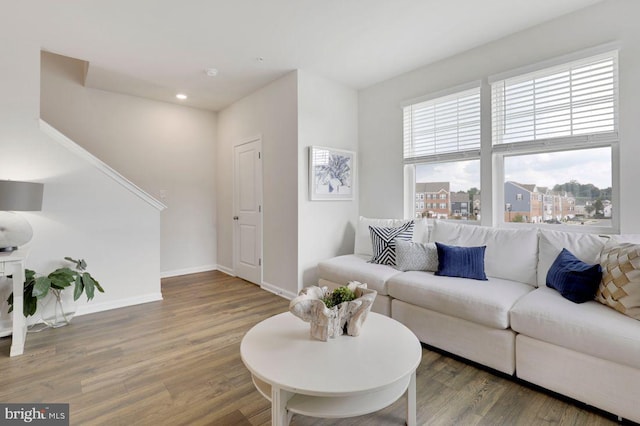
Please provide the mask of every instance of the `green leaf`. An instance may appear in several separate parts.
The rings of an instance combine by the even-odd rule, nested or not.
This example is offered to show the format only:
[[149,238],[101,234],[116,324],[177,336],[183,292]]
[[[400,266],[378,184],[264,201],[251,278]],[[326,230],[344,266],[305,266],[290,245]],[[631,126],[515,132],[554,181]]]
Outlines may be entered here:
[[51,280],[47,277],[37,277],[35,280],[35,284],[31,293],[34,296],[32,297],[41,298],[45,297],[48,293],[51,286]]
[[25,295],[24,300],[23,313],[25,317],[29,316],[34,315],[37,309],[37,298],[33,296],[29,296]]
[[54,276],[50,278],[52,288],[55,288],[61,290],[71,285],[73,278],[69,280],[62,277]]
[[84,290],[84,286],[81,279],[80,275],[77,275],[75,281],[74,296],[74,300],[78,300],[79,298],[82,294]]
[[55,271],[49,274],[48,277],[52,279],[61,280],[69,282],[74,282],[76,273],[73,271],[67,268],[63,268]]
[[96,279],[92,277],[94,281],[95,286],[99,292],[104,293],[104,290]]
[[90,274],[86,272],[82,274],[82,281],[85,287],[86,292],[87,296],[87,300],[91,300],[94,297],[95,283]]
[[84,259],[81,259],[77,260],[70,257],[65,257],[64,259],[75,264],[75,268],[81,271],[83,271],[85,270],[87,265]]
[[68,268],[59,268],[48,275],[52,283],[52,287],[59,289],[63,289],[70,286],[75,280],[76,273],[72,270]]
[[13,292],[12,292],[7,299],[7,304],[8,302],[9,308],[8,313],[11,313],[13,310]]

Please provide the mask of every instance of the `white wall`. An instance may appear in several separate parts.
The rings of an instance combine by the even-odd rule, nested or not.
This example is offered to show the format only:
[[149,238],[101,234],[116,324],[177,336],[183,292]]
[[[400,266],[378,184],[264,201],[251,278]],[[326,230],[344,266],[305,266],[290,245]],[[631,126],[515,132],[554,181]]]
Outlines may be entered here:
[[[157,299],[161,298],[159,273],[160,263],[159,243],[160,215],[158,210],[120,186],[101,172],[81,161],[78,157],[47,137],[39,130],[40,76],[40,46],[26,37],[20,37],[19,27],[7,33],[0,27],[0,38],[6,41],[0,44],[0,168],[0,179],[25,180],[45,183],[42,212],[25,214],[34,229],[34,238],[28,245],[32,251],[27,263],[28,268],[47,273],[59,265],[64,256],[81,257],[87,260],[90,272],[100,281],[105,290],[105,294],[98,294],[89,305],[81,298],[80,312],[94,311]],[[6,294],[8,284],[4,279],[0,284]],[[2,303],[2,313],[6,313],[6,304]]]
[[218,227],[217,231],[218,263],[222,270],[233,271],[232,249],[233,245],[233,147],[261,134],[263,149],[263,286],[289,296],[297,293],[298,247],[297,233],[298,225],[298,181],[297,72],[292,72],[233,104],[218,114],[218,140],[216,156],[216,187]]
[[521,32],[389,80],[361,91],[359,95],[360,172],[360,211],[362,215],[374,217],[403,217],[402,112],[400,105],[403,101],[463,84],[491,75],[614,41],[620,42],[619,68],[620,86],[620,163],[621,233],[640,233],[640,221],[636,218],[640,207],[637,186],[640,176],[636,162],[640,155],[640,121],[637,117],[640,113],[640,28],[637,21],[640,14],[640,2],[636,0],[610,0]]
[[82,86],[85,62],[43,51],[41,83],[41,117],[50,124],[166,205],[161,217],[161,270],[164,276],[214,269],[216,265],[215,155],[216,127],[216,114],[212,112],[89,88]]
[[357,92],[328,80],[303,71],[298,71],[298,165],[298,254],[299,282],[301,286],[317,285],[316,267],[318,262],[338,255],[353,253],[355,233],[358,217],[358,187],[356,174],[354,201],[309,201],[309,147],[313,145],[344,149],[358,152],[357,105]]

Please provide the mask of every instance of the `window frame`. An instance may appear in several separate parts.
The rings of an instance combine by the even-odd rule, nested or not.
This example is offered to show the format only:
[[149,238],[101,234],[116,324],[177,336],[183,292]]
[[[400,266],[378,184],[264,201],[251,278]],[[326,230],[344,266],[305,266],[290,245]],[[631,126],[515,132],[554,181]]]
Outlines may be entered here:
[[497,207],[504,204],[504,159],[511,156],[560,152],[584,149],[609,147],[611,151],[611,170],[612,204],[620,207],[619,186],[619,102],[618,45],[612,43],[585,50],[496,75],[488,77],[486,89],[489,97],[489,122],[494,123],[491,84],[503,80],[568,65],[574,63],[583,63],[598,59],[609,54],[614,58],[614,105],[616,121],[616,126],[613,132],[601,134],[571,136],[548,139],[541,139],[525,142],[493,143],[493,128],[489,135],[490,141],[482,147],[491,146],[491,154],[490,159],[493,174],[492,178],[494,213],[491,224],[495,226],[527,226],[548,227],[552,229],[596,233],[618,233],[620,228],[620,208],[613,209],[611,227],[585,225],[578,227],[570,225],[540,224],[513,224],[505,221],[504,217]]
[[[419,164],[452,162],[470,160],[480,160],[481,156],[481,148],[483,141],[483,114],[482,100],[483,92],[483,80],[476,80],[463,84],[459,85],[405,101],[401,103],[400,108],[402,116],[403,128],[403,137],[402,150],[404,159],[405,147],[405,143],[404,138],[406,134],[404,127],[406,122],[404,119],[404,108],[421,103],[442,98],[452,97],[458,94],[464,94],[473,90],[479,90],[480,98],[480,148],[464,151],[443,153],[429,156],[429,161],[413,158],[403,160],[404,168],[404,214],[406,218],[415,218],[416,212],[414,205],[410,202],[415,195],[415,180],[416,172],[415,167]],[[438,208],[440,197],[436,194],[427,194],[427,198],[434,201],[434,209]]]
[[[480,220],[468,223],[500,227],[532,227],[566,231],[607,234],[620,232],[620,138],[618,133],[620,116],[619,85],[620,81],[618,67],[619,43],[609,43],[569,54],[490,76],[471,82],[407,101],[402,103],[402,108],[412,103],[449,95],[466,90],[480,83],[481,142],[480,151],[439,155],[429,161],[404,161],[404,184],[405,198],[415,193],[415,165],[420,164],[451,162],[479,159],[480,163]],[[615,134],[569,136],[560,138],[553,138],[553,144],[549,139],[530,142],[513,142],[494,145],[492,124],[493,120],[492,90],[491,83],[502,80],[583,60],[609,53],[615,54],[614,77],[614,111],[616,122]],[[612,209],[611,226],[580,226],[560,224],[532,223],[510,223],[505,221],[504,160],[510,156],[558,152],[603,147],[611,148],[611,204],[618,207]],[[415,217],[415,211],[410,203],[405,203],[405,216],[409,218]],[[545,194],[540,194],[537,201],[544,202]]]

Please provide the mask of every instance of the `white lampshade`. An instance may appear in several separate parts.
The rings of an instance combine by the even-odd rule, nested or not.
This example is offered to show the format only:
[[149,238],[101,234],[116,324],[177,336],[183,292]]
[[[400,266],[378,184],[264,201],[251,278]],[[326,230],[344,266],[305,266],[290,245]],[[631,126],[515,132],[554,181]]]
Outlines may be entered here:
[[33,231],[31,226],[25,218],[13,212],[16,211],[37,211],[41,210],[43,194],[43,184],[28,182],[6,181],[0,181],[0,252],[14,250],[18,247],[25,244],[30,241],[33,235]]

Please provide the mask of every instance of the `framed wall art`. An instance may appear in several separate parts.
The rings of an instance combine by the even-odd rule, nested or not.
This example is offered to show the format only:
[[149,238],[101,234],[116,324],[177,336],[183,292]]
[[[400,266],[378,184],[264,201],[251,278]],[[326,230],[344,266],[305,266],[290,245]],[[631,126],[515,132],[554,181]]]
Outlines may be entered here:
[[311,146],[309,150],[309,192],[311,200],[352,200],[354,196],[356,153],[352,151],[323,147]]

